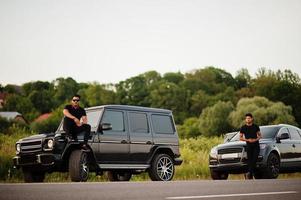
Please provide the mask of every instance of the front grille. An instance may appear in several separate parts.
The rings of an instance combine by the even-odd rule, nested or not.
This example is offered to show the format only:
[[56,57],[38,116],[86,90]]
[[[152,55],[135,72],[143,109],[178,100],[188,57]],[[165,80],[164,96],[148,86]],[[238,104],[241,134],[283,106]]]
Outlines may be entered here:
[[237,153],[241,153],[243,149],[244,148],[228,148],[226,149],[220,149],[218,150],[218,154],[224,154]]
[[218,158],[219,156],[218,162],[221,164],[232,164],[241,162],[243,153],[243,147],[237,147],[233,148],[233,147],[231,148],[219,149],[218,152]]
[[240,162],[241,158],[236,158],[234,159],[223,159],[219,160],[219,163],[222,164],[227,164],[236,163]]
[[42,141],[40,138],[39,140],[29,141],[23,141],[21,144],[21,151],[22,153],[33,152],[37,152],[42,150]]

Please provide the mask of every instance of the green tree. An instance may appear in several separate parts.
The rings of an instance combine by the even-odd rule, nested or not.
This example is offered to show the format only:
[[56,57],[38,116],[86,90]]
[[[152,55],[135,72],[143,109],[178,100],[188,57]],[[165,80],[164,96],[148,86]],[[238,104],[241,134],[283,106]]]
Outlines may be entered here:
[[169,82],[171,82],[177,84],[178,84],[184,80],[184,76],[183,74],[179,72],[176,73],[172,72],[168,72],[170,73],[165,73],[163,77],[163,79],[164,79]]
[[232,130],[232,128],[229,121],[228,120],[228,115],[233,111],[234,107],[232,103],[230,102],[225,102],[219,101],[214,105],[210,107],[205,108],[200,116],[199,121],[199,130],[201,134],[206,136],[221,135],[222,133],[226,133]]
[[253,114],[255,121],[258,125],[266,125],[284,123],[292,124],[296,124],[294,117],[292,114],[292,108],[289,106],[287,106],[281,102],[273,102],[268,100],[267,98],[257,96],[252,98],[243,98],[238,101],[235,111],[231,112],[229,116],[229,120],[232,126],[237,129],[243,125],[244,123],[245,114],[250,112]]
[[191,117],[186,119],[185,120],[183,124],[184,125],[179,125],[177,128],[179,135],[182,138],[188,138],[200,136],[201,134],[199,130],[199,119],[195,117]]
[[193,93],[194,93],[199,90],[204,90],[207,94],[212,95],[222,92],[228,87],[236,87],[236,82],[232,75],[224,70],[218,68],[212,67],[207,67],[205,68],[196,70],[190,73],[185,74],[186,79],[183,82],[183,87],[188,90],[189,90]]
[[196,93],[191,96],[190,101],[190,110],[191,114],[195,116],[199,116],[205,107],[206,108],[211,103],[212,99],[212,97],[206,93],[206,92],[202,90],[198,90]]
[[75,80],[70,77],[66,78],[58,78],[53,82],[55,91],[54,97],[56,101],[56,105],[59,105],[66,101],[69,101],[72,96],[77,93],[79,89],[79,85],[78,84]]
[[27,121],[30,121],[37,117],[39,114],[39,113],[34,107],[30,100],[26,97],[20,95],[14,94],[10,94],[7,99],[3,109],[7,111],[16,111],[20,113],[24,116]]
[[157,88],[151,91],[150,98],[151,102],[151,106],[154,107],[169,109],[173,111],[175,115],[175,119],[176,123],[182,123],[185,118],[187,117],[188,113],[187,114],[188,104],[188,100],[186,97],[186,91],[181,87],[173,83],[165,81],[161,81]]
[[301,106],[300,102],[301,96],[301,84],[299,76],[297,74],[293,73],[289,70],[280,71],[274,72],[263,68],[258,71],[256,79],[254,79],[251,87],[255,91],[255,95],[259,96],[263,96],[273,101],[280,101],[287,105],[289,105],[293,108],[292,112],[295,117],[298,124],[301,124]]
[[235,78],[235,79],[237,83],[237,87],[240,88],[248,87],[250,85],[251,81],[251,77],[247,69],[245,68],[241,68],[243,69],[238,70],[236,75]]
[[148,96],[149,96],[149,91],[147,85],[146,80],[144,76],[139,75],[131,78],[124,81],[119,82],[116,86],[116,90],[117,102],[127,105],[128,105],[149,106],[150,104]]
[[100,85],[99,83],[95,82],[93,83],[88,85],[88,87],[84,89],[82,89],[78,92],[81,96],[82,97],[81,100],[84,105],[88,107],[101,105],[108,104],[114,104],[115,102],[115,95],[114,91],[107,89],[108,86],[104,85]]

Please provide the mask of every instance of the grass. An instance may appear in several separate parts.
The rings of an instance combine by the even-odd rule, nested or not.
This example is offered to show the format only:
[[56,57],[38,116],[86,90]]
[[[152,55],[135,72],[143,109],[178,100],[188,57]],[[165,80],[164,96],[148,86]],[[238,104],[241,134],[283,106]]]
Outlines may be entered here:
[[[210,149],[214,146],[223,142],[223,137],[199,137],[197,138],[184,139],[180,140],[180,147],[181,153],[183,160],[183,164],[176,167],[176,172],[173,180],[195,180],[210,179],[210,172],[208,166],[208,157]],[[20,170],[13,169],[12,157],[15,155],[15,142],[21,138],[26,137],[32,134],[32,133],[25,129],[21,129],[16,127],[11,127],[9,132],[12,134],[6,135],[0,133],[0,182],[23,182],[23,176]],[[45,180],[47,182],[69,182],[70,180],[68,173],[53,173],[51,174],[47,174]],[[106,176],[96,176],[95,173],[91,173],[88,181],[97,182],[107,181]],[[142,173],[142,174],[133,176],[132,181],[143,181],[150,180],[147,173]],[[301,173],[293,173],[291,174],[281,174],[278,178],[301,178]],[[243,175],[230,175],[229,179],[244,179]]]

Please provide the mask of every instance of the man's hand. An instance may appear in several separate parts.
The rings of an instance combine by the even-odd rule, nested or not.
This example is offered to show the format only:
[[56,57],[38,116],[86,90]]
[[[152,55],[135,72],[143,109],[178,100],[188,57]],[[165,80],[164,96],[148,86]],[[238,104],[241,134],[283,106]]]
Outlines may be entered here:
[[258,139],[247,139],[247,142],[252,143],[254,143],[258,141]]
[[77,126],[81,126],[80,120],[78,120],[75,116],[74,121]]

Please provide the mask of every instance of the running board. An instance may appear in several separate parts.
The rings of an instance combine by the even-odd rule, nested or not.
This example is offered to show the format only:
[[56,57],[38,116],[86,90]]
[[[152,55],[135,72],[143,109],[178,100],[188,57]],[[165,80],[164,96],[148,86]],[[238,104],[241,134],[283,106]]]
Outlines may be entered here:
[[141,169],[139,170],[143,169],[146,169],[150,167],[150,165],[138,164],[98,164],[99,168],[102,169]]

